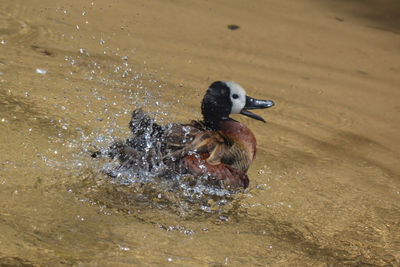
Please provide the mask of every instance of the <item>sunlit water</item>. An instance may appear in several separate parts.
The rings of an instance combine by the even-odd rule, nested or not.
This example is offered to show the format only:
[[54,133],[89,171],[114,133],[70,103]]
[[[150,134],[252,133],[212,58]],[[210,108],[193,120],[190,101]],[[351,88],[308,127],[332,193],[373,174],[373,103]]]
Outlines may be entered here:
[[[174,29],[172,19],[168,27],[158,32],[165,43],[157,45],[152,36],[133,33],[138,21],[146,21],[140,25],[150,31],[154,28],[152,15],[158,14],[157,7],[125,2],[110,6],[102,2],[28,3],[15,1],[3,3],[0,12],[0,187],[0,264],[23,265],[115,265],[176,263],[180,265],[270,265],[358,264],[395,265],[399,263],[399,231],[400,193],[397,145],[390,147],[378,135],[384,132],[387,140],[394,140],[397,119],[390,110],[386,115],[362,113],[358,105],[347,104],[347,99],[358,95],[343,95],[339,98],[324,96],[329,89],[317,63],[316,74],[302,73],[294,78],[278,66],[285,61],[293,73],[297,73],[298,57],[266,55],[276,65],[268,68],[272,87],[282,88],[266,92],[253,86],[247,92],[254,97],[274,99],[277,105],[275,109],[263,112],[267,125],[238,117],[253,130],[258,140],[257,157],[249,172],[250,186],[245,190],[232,191],[186,176],[164,179],[151,172],[134,173],[120,170],[112,177],[107,174],[119,165],[107,157],[91,158],[94,151],[106,153],[113,142],[126,139],[131,135],[128,125],[132,110],[140,107],[151,113],[157,123],[184,122],[200,118],[200,101],[216,70],[206,67],[220,64],[220,79],[233,79],[216,54],[218,45],[204,51],[183,38],[180,49],[172,39],[193,32],[204,35],[201,24],[188,29],[175,26],[183,31],[170,39],[162,31]],[[332,62],[335,67],[322,66],[334,76],[331,81],[337,88],[348,86],[359,87],[377,84],[389,91],[399,83],[389,71],[365,82],[366,73]],[[249,77],[262,80],[247,59],[252,58],[256,67],[261,63],[249,53],[231,57],[239,61],[238,68]],[[182,58],[184,62],[197,61],[203,72],[186,75],[185,66],[168,62]],[[369,119],[368,125],[377,125],[388,130],[371,132],[367,137],[362,134],[363,121]],[[183,7],[190,18],[195,6],[167,6],[180,15]],[[308,62],[303,69],[314,68],[313,62]],[[182,78],[197,81],[191,86]],[[165,63],[154,64],[153,56]],[[226,26],[223,21],[221,32],[229,31]],[[216,4],[214,10],[226,10]],[[236,31],[245,32],[245,25]],[[388,96],[386,105],[393,105]],[[285,83],[288,75],[293,81]],[[383,116],[392,116],[387,122]],[[161,11],[165,4],[159,3]]]

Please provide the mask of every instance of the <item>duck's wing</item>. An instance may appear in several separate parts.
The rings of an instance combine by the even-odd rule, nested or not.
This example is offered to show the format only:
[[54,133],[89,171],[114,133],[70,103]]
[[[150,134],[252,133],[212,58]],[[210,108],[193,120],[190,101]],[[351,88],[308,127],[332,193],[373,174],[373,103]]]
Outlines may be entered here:
[[143,111],[144,110],[140,108],[135,110],[132,113],[131,119],[129,123],[129,127],[135,137],[139,137],[145,134],[147,134],[152,137],[159,137],[164,134],[165,129],[164,128],[164,127],[156,123],[154,120],[147,112]]
[[120,162],[120,167],[128,168],[133,169],[140,170],[144,170],[148,168],[151,168],[152,164],[152,159],[157,157],[157,151],[153,150],[150,150],[145,153],[121,141],[116,141],[110,148],[110,153],[111,158],[116,159]]
[[225,152],[221,160],[221,162],[222,162],[228,165],[244,172],[246,172],[249,168],[252,161],[248,155],[246,150],[241,147],[237,144],[233,144],[235,145],[230,146],[228,151]]
[[198,130],[193,132],[195,133],[191,135],[190,134],[190,138],[186,144],[184,144],[177,142],[174,150],[164,156],[164,159],[167,160],[171,158],[174,160],[178,160],[183,158],[188,155],[198,154],[202,154],[207,153],[208,156],[207,159],[208,164],[215,165],[220,164],[223,157],[229,152],[230,146],[223,137],[217,132],[208,130],[202,131]]
[[190,124],[178,124],[170,124],[164,127],[166,128],[162,137],[165,144],[167,150],[169,150],[168,153],[174,151],[182,149],[190,145],[196,137],[201,131],[199,128],[194,127]]
[[191,145],[192,146],[192,150],[198,153],[207,153],[208,157],[206,160],[208,164],[215,165],[220,164],[222,159],[229,150],[230,148],[229,144],[225,138],[217,132],[213,131],[208,131],[200,133],[196,138]]

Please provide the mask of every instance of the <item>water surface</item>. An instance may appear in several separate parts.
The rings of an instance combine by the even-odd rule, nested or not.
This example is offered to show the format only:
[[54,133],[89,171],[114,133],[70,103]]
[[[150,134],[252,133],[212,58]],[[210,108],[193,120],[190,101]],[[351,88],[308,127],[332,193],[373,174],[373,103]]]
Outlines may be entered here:
[[[363,5],[357,1],[317,1],[305,0],[293,2],[255,1],[248,3],[237,1],[200,2],[196,1],[29,1],[0,1],[0,231],[0,264],[37,266],[82,265],[178,264],[183,265],[314,265],[335,264],[394,266],[400,262],[400,164],[400,91],[400,45],[398,3],[387,0],[384,8],[375,0]],[[245,87],[249,95],[262,99],[274,99],[275,108],[256,112],[267,120],[266,124],[238,116],[234,118],[248,124],[258,139],[257,157],[249,171],[250,187],[244,192],[211,191],[203,187],[177,189],[167,182],[154,179],[130,183],[111,179],[102,171],[110,163],[105,159],[91,159],[90,154],[97,149],[104,149],[115,140],[129,136],[128,123],[132,109],[142,107],[155,115],[157,122],[186,121],[200,118],[200,102],[208,85],[214,80],[233,80]],[[232,30],[227,25],[238,25],[238,29]]]

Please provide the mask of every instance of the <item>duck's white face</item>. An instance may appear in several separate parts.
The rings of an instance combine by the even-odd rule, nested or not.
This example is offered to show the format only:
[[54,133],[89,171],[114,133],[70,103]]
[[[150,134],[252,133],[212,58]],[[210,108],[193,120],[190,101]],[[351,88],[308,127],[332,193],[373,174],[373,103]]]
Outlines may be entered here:
[[239,114],[245,106],[246,102],[246,93],[244,89],[238,84],[232,81],[225,82],[225,83],[230,89],[230,97],[232,104],[232,106],[230,114]]

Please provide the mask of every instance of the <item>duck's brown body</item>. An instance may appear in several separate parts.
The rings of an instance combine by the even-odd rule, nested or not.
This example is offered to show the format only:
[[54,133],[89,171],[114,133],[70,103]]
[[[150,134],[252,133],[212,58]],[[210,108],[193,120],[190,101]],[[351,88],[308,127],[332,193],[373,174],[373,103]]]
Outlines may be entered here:
[[216,178],[224,181],[227,185],[247,187],[249,183],[246,173],[256,153],[256,140],[253,133],[244,125],[237,121],[229,119],[220,122],[219,130],[198,129],[199,122],[194,122],[191,127],[195,129],[191,138],[192,141],[181,149],[175,151],[167,156],[178,157],[181,163],[182,168],[186,168],[190,172],[197,175],[209,174]]

